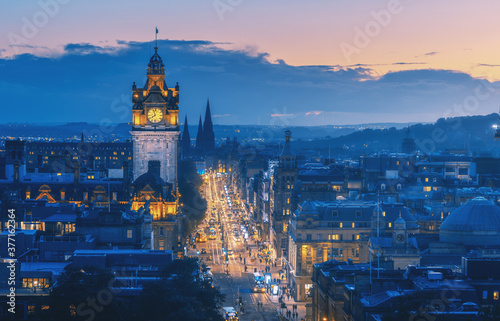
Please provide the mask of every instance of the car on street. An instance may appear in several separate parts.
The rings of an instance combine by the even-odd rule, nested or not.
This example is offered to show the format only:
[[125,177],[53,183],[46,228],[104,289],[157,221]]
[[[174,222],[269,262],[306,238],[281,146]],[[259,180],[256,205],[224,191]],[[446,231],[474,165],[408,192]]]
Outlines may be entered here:
[[265,288],[264,284],[259,283],[255,283],[253,288],[253,292],[256,293],[263,293],[265,292]]

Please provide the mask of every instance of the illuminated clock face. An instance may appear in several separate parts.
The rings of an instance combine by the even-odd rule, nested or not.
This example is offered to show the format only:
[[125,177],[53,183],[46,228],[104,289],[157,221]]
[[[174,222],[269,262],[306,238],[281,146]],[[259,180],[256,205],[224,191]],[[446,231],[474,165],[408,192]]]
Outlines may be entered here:
[[162,120],[163,116],[162,112],[160,108],[150,108],[147,115],[150,122],[154,123],[158,123]]
[[406,237],[402,234],[398,234],[397,237],[397,241],[399,242],[403,242],[405,238]]

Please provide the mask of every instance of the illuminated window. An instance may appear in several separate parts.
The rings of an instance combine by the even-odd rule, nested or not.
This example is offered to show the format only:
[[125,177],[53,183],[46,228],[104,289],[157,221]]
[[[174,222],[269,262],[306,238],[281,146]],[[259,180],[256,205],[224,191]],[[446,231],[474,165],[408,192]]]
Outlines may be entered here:
[[130,238],[128,239],[132,238],[132,232],[134,231],[130,230],[127,230],[127,238]]
[[289,215],[289,209],[286,210],[286,215]]
[[29,289],[36,288],[48,288],[49,286],[49,280],[46,278],[23,278],[22,281],[22,288],[31,288]]
[[388,224],[389,229],[390,228],[392,227],[392,223],[390,221]]
[[428,192],[432,191],[431,190],[431,187],[429,186],[424,186],[423,189],[423,191]]
[[290,199],[288,197],[287,202],[288,205],[290,203]]
[[352,226],[352,228],[355,228],[355,223],[353,221]]
[[340,238],[339,234],[331,234],[333,235],[328,235],[328,240],[340,240]]
[[494,291],[493,294],[493,299],[495,300],[499,300],[499,291]]
[[340,226],[338,227],[342,228],[343,227],[343,223],[341,222],[340,221]]
[[385,218],[385,212],[386,211],[382,212],[382,214]]

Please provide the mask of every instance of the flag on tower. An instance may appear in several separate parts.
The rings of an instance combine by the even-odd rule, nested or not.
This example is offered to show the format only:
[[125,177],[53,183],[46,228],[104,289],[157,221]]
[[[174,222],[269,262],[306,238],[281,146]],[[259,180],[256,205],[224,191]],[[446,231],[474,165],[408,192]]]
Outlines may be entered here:
[[155,35],[155,51],[158,46],[157,45],[157,41],[158,29],[159,28],[155,27],[156,30]]

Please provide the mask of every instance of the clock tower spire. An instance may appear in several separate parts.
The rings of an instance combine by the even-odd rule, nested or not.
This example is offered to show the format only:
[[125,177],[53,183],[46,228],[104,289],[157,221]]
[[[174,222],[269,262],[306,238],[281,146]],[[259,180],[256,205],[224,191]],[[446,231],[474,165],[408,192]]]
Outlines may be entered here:
[[155,46],[155,52],[148,63],[147,74],[147,81],[142,89],[133,83],[132,89],[132,112],[133,116],[132,125],[133,153],[134,157],[133,164],[134,180],[148,171],[150,162],[160,162],[159,170],[161,179],[176,186],[177,178],[178,145],[180,133],[178,120],[179,108],[179,85],[169,89],[165,80],[165,66],[158,52],[159,47]]

